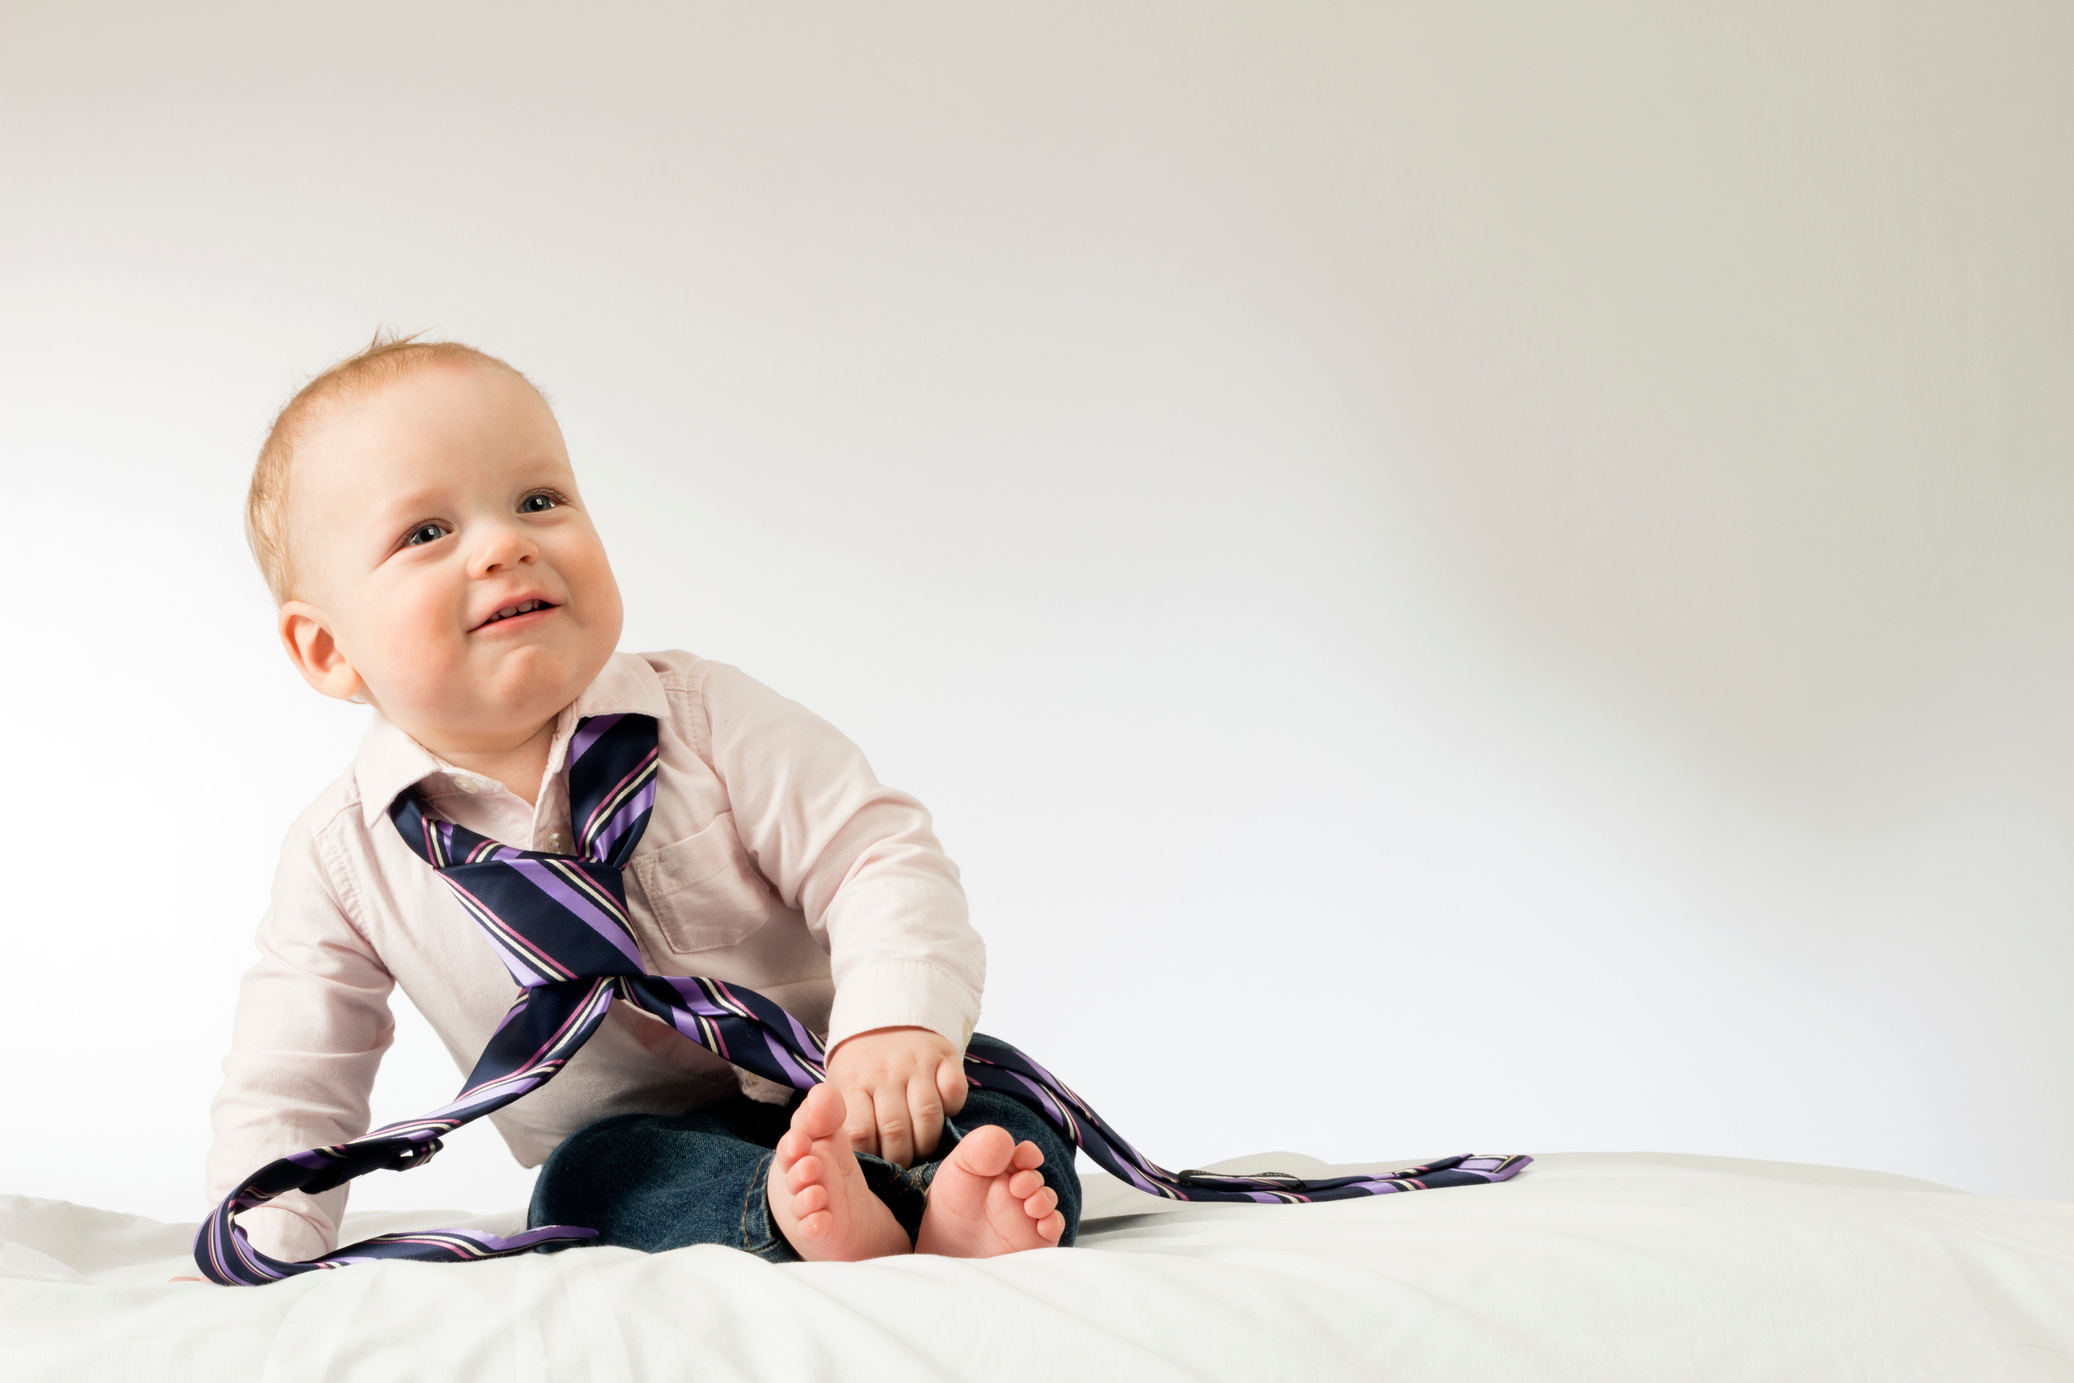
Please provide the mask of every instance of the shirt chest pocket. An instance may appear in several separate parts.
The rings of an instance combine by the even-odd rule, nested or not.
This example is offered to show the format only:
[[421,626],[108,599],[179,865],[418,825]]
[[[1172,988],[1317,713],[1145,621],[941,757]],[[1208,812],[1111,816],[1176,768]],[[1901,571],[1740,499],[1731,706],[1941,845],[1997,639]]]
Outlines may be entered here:
[[687,954],[730,946],[787,911],[741,845],[731,813],[723,813],[699,833],[634,860],[630,871],[666,944],[674,953]]

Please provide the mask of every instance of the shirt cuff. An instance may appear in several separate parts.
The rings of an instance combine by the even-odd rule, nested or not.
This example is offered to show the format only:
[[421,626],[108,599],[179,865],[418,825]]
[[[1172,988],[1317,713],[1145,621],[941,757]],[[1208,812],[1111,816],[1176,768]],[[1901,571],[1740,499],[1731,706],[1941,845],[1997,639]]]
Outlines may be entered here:
[[845,966],[838,981],[829,1020],[827,1047],[831,1051],[845,1039],[869,1031],[893,1027],[921,1027],[944,1037],[962,1055],[979,1013],[978,994],[949,973],[925,961],[876,960]]

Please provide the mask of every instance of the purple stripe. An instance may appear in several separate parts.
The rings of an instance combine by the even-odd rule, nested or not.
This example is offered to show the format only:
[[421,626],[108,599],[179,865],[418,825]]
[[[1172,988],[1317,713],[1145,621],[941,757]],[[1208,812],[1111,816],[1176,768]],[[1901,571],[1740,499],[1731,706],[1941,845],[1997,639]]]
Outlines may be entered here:
[[809,1090],[819,1082],[811,1075],[801,1068],[775,1036],[766,1030],[758,1029],[765,1039],[767,1047],[796,1089]]
[[739,1016],[734,1010],[723,1007],[701,985],[698,977],[661,976],[676,991],[687,1010],[701,1016],[716,1018]]
[[542,978],[536,968],[522,962],[511,948],[501,943],[499,938],[491,936],[493,950],[504,964],[514,981],[523,988],[530,988],[542,982]]
[[824,1064],[826,1057],[821,1045],[790,1012],[780,1009],[780,1013],[785,1019],[791,1029],[799,1049],[804,1052],[818,1055],[818,1059]]
[[[488,1104],[494,1109],[515,1101],[545,1082],[549,1077],[536,1066],[487,1082],[428,1115],[421,1122],[452,1119],[479,1105]],[[515,1085],[523,1085],[524,1089],[508,1098],[486,1099],[481,1092],[491,1089],[496,1097],[503,1097],[507,1089]]]
[[[496,913],[448,874],[443,879],[461,900],[517,982],[523,987],[529,987],[543,976],[557,975],[561,978],[575,978],[567,968],[562,966],[550,955],[514,929]],[[530,971],[520,969],[520,960],[530,965]]]
[[[602,996],[608,1009],[615,993],[609,985],[593,989],[569,1014],[557,1030],[531,1057],[527,1058],[515,1069],[514,1074],[531,1070],[547,1057],[574,1027],[580,1026],[589,1014],[596,1010]],[[484,1084],[488,1085],[509,1077],[497,1077]],[[463,1091],[464,1097],[471,1092]]]
[[582,838],[589,839],[595,830],[600,829],[599,816],[613,803],[620,802],[633,784],[656,772],[655,766],[659,761],[659,750],[649,749],[635,765],[606,791],[598,795],[590,812],[580,824],[576,833]]
[[619,840],[632,826],[642,813],[652,810],[656,797],[656,783],[652,777],[639,791],[634,794],[606,824],[594,841],[591,852],[596,856],[609,858]]
[[1174,1192],[1153,1182],[1149,1179],[1127,1160],[1119,1157],[1116,1160],[1116,1168],[1121,1170],[1134,1186],[1147,1193],[1169,1199],[1175,1198]]
[[492,1032],[492,1038],[499,1034],[526,1010],[531,996],[522,994],[519,1000],[511,1006]]
[[568,911],[613,945],[637,970],[645,973],[645,968],[624,927],[615,919],[601,911],[587,898],[573,889],[544,863],[536,860],[510,861],[508,866],[558,902]]
[[1044,1106],[1060,1124],[1068,1121],[1048,1091],[1041,1085],[1018,1072],[1003,1067],[1004,1072],[1024,1085],[1041,1099]]
[[619,713],[589,718],[582,723],[572,737],[566,757],[566,765],[573,767],[603,735],[623,718]]
[[727,1060],[728,1054],[724,1037],[720,1032],[717,1024],[713,1024],[710,1032],[701,1024],[699,1016],[691,1013],[689,1009],[673,1009],[671,1020],[673,1027],[690,1040]]
[[[444,1249],[461,1262],[472,1256],[492,1257],[520,1253],[542,1242],[558,1239],[584,1239],[596,1237],[597,1231],[575,1226],[556,1225],[533,1229],[508,1238],[482,1231],[451,1229],[378,1236],[353,1247],[362,1248],[378,1245],[422,1245]],[[313,1261],[316,1265],[332,1267],[395,1261],[393,1254],[355,1254],[346,1249],[323,1258]],[[470,1246],[465,1250],[454,1241]]]

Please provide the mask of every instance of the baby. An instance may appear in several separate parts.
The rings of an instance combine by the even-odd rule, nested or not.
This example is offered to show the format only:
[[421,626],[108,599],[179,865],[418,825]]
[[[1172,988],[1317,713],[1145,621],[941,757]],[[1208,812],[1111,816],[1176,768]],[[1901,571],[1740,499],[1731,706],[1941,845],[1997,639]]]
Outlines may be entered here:
[[[511,1007],[514,981],[455,896],[388,819],[398,796],[411,793],[426,814],[521,850],[572,852],[566,756],[584,718],[634,713],[657,721],[659,763],[653,814],[624,872],[633,934],[651,974],[707,976],[762,992],[829,1044],[828,1081],[803,1096],[735,1068],[631,1003],[619,1003],[557,1078],[491,1117],[522,1164],[540,1165],[529,1222],[591,1227],[600,1241],[654,1252],[695,1243],[729,1244],[773,1260],[855,1260],[914,1251],[976,1257],[1073,1242],[1080,1198],[1070,1145],[1018,1101],[967,1086],[960,1055],[976,1020],[985,959],[956,876],[919,801],[877,783],[860,751],[831,726],[729,667],[682,653],[618,654],[622,598],[549,405],[517,370],[468,346],[382,339],[309,383],[277,418],[255,468],[246,515],[255,553],[279,605],[278,634],[297,670],[319,693],[370,705],[375,713],[352,766],[297,820],[284,846],[212,1114],[209,1202],[273,1159],[363,1134],[375,1070],[394,1033],[386,996],[399,983],[465,1072]],[[240,1217],[254,1246],[279,1259],[310,1260],[336,1248],[347,1188],[285,1195]]]

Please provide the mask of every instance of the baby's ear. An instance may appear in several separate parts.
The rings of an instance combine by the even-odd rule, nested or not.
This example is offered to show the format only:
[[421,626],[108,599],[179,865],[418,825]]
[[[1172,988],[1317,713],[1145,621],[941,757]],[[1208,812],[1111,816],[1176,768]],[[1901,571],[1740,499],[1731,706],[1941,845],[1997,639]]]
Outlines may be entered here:
[[342,700],[361,700],[365,684],[346,658],[328,626],[328,619],[315,607],[299,600],[289,600],[280,607],[277,629],[290,660],[308,683],[322,694]]

